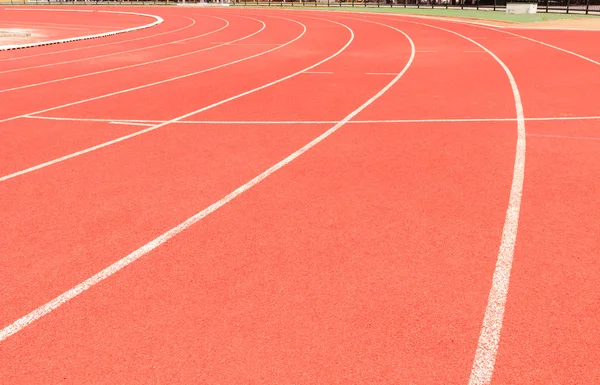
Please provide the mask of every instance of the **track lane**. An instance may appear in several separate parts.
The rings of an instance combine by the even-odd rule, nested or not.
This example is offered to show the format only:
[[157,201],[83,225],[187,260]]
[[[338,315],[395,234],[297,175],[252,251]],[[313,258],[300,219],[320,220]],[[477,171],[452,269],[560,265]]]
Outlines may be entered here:
[[0,76],[3,80],[3,86],[0,90],[0,94],[33,87],[43,86],[49,84],[59,84],[70,80],[132,68],[175,59],[188,55],[197,50],[205,49],[211,46],[210,39],[230,26],[230,21],[220,18],[212,18],[196,26],[170,42],[150,45],[142,47],[82,58],[75,54],[75,59],[69,59],[36,67],[26,67],[0,72]]
[[600,276],[600,264],[598,260],[600,221],[597,204],[600,198],[600,169],[598,159],[600,147],[600,124],[596,122],[583,123],[569,122],[531,122],[527,168],[528,188],[526,184],[521,226],[522,232],[516,250],[514,271],[494,380],[494,384],[524,383],[569,384],[596,383],[600,381],[600,372],[597,363],[600,359],[600,340],[597,331],[600,326],[600,317],[596,310],[600,294],[597,283]]
[[155,46],[166,48],[175,41],[198,35],[202,30],[210,31],[213,23],[215,31],[227,21],[208,16],[198,16],[198,20],[186,16],[175,17],[171,16],[172,18],[152,28],[139,31],[151,30],[155,36],[149,41],[145,39],[135,40],[132,35],[124,34],[116,35],[123,41],[119,45],[106,43],[95,46],[89,41],[81,41],[87,43],[75,47],[60,45],[62,49],[54,51],[50,54],[31,54],[20,60],[12,60],[0,61],[0,75],[14,73],[24,76],[36,76],[36,72],[47,72],[66,64],[80,62],[88,60],[85,64],[92,67],[98,59],[112,55],[117,55],[129,52],[138,52]]
[[[69,260],[78,266],[72,271],[77,273],[69,280],[58,282],[46,281],[51,291],[62,291],[73,284],[73,280],[79,280],[91,272],[85,266],[98,270],[99,266],[105,266],[113,256],[128,252],[134,246],[144,242],[159,230],[164,228],[164,223],[172,223],[183,215],[180,210],[169,210],[159,213],[153,213],[155,205],[166,207],[165,204],[178,196],[197,195],[199,191],[204,192],[195,199],[187,203],[182,209],[189,210],[188,204],[195,208],[203,202],[209,202],[233,184],[239,183],[240,179],[257,170],[273,162],[273,154],[278,158],[290,152],[301,143],[305,143],[310,137],[314,137],[314,130],[304,130],[295,135],[289,133],[283,138],[275,134],[269,141],[277,146],[270,151],[258,145],[246,147],[251,141],[264,143],[265,139],[260,133],[259,129],[249,132],[250,137],[241,134],[224,136],[218,131],[209,130],[203,133],[191,127],[181,130],[177,126],[176,131],[160,130],[134,141],[125,142],[120,146],[109,147],[107,150],[87,158],[83,163],[75,162],[82,168],[70,176],[64,177],[65,170],[74,170],[71,166],[55,168],[50,172],[59,178],[49,177],[59,183],[52,187],[48,185],[43,188],[45,192],[38,190],[40,195],[49,194],[47,202],[52,201],[57,204],[44,205],[44,211],[49,208],[48,217],[55,218],[47,223],[49,232],[41,231],[45,234],[40,241],[45,242],[50,241],[49,247],[58,247],[57,252],[63,247],[69,250],[63,262],[52,258],[45,261],[51,265],[47,265],[43,269],[50,267],[50,271],[55,271],[51,266],[57,262],[61,265]],[[98,252],[99,259],[95,262],[77,252],[89,240],[87,235],[80,239],[81,232],[76,238],[65,232],[66,228],[57,228],[52,224],[53,220],[70,222],[78,228],[96,228],[100,234],[109,231],[119,240],[113,245],[120,249],[109,255],[101,256],[102,250],[91,251],[94,255]],[[94,219],[87,215],[80,216],[84,211],[88,211],[92,206],[82,211],[73,206],[67,214],[59,212],[66,208],[62,205],[73,199],[66,196],[64,189],[74,188],[73,192],[87,185],[81,178],[92,181],[93,189],[100,188],[89,203],[95,206],[100,193],[104,202],[98,207],[103,213],[98,212]],[[48,178],[48,173],[40,173],[33,179],[28,178],[16,183],[13,181],[3,184],[3,205],[11,206],[13,202],[23,202],[32,199],[38,201],[41,195],[17,198],[27,191],[32,192],[31,187]],[[111,180],[130,180],[126,183],[135,190],[145,191],[150,194],[141,199],[133,198],[139,202],[132,207],[123,197],[121,193],[115,194],[114,188],[122,189],[111,183],[105,183]],[[19,311],[19,302],[23,300],[41,302],[42,298],[28,298],[30,293],[11,289],[3,299],[11,303],[15,316]],[[40,277],[32,270],[20,271],[14,275],[7,268],[6,273],[15,278],[24,274],[19,280],[23,285],[32,284]],[[338,49],[344,44],[338,42],[334,47],[313,45],[313,49],[320,51],[325,57],[332,54],[333,48]],[[122,222],[123,215],[132,215],[131,219],[138,223],[140,227],[132,233],[131,228],[121,227],[129,221]],[[130,162],[124,167],[117,165],[123,162],[123,151],[131,156],[141,158]],[[31,225],[39,229],[39,225],[35,225],[41,218],[37,216],[35,208],[28,217]],[[139,216],[140,223],[134,217],[145,204],[151,204],[143,210],[149,210],[148,215]],[[24,226],[15,222],[12,234],[16,236]],[[117,173],[106,173],[108,163],[113,163]],[[3,306],[3,322],[8,321],[9,308]],[[182,152],[181,146],[185,143],[191,145],[187,151]],[[18,209],[12,212],[24,219]],[[9,244],[18,245],[17,239],[12,239]],[[346,41],[350,38],[347,31],[343,36]],[[312,64],[313,57],[309,57],[306,64]],[[292,147],[283,145],[289,140]],[[12,265],[7,258],[2,262]],[[197,179],[198,173],[206,175]],[[193,184],[184,179],[195,180]],[[153,226],[148,227],[149,222],[154,222]],[[172,176],[177,179],[168,182]],[[297,62],[302,56],[296,55]],[[238,169],[242,173],[231,172]],[[108,190],[100,187],[105,184]],[[13,196],[10,199],[4,192]],[[158,203],[162,199],[167,199],[162,203]],[[61,205],[63,209],[55,211]],[[103,239],[112,243],[107,237]],[[121,214],[114,216],[119,210]],[[87,234],[92,236],[93,230]],[[33,280],[29,282],[25,276]],[[242,128],[240,132],[248,131]],[[171,185],[176,188],[167,187]],[[98,156],[103,160],[99,161]]]
[[[400,131],[394,126],[380,128],[361,125],[334,136],[279,173],[150,256],[153,264],[140,262],[140,269],[126,269],[114,277],[114,286],[106,283],[65,307],[65,318],[54,313],[17,336],[24,343],[44,345],[50,337],[62,347],[45,356],[53,362],[65,362],[62,355],[75,345],[80,358],[68,362],[69,373],[79,373],[85,362],[98,362],[94,369],[99,377],[118,360],[121,369],[114,378],[128,382],[155,374],[158,382],[171,380],[176,372],[184,375],[181,381],[236,382],[265,378],[302,383],[314,377],[337,383],[432,380],[451,384],[467,380],[480,326],[477,316],[484,309],[489,283],[479,278],[492,272],[508,194],[514,144],[514,123],[470,124],[470,128],[449,138],[445,126],[418,126],[420,130]],[[93,337],[85,323],[71,323],[93,303],[102,303],[108,310],[94,320]],[[202,352],[202,371],[182,369],[194,367],[185,351]],[[362,67],[365,56],[349,50],[347,68]],[[367,77],[352,94],[357,94],[381,82],[381,78]],[[140,352],[153,352],[155,371],[140,363]],[[371,26],[358,47],[367,51],[371,46],[367,37],[384,28]],[[221,133],[230,127],[196,126],[195,130]],[[305,89],[290,89],[290,94],[318,92],[308,80]],[[154,333],[149,325],[160,325],[154,338],[139,341],[139,334]],[[285,137],[312,127],[303,126],[292,131],[281,126]],[[123,326],[116,329],[108,322],[118,313]],[[165,277],[155,275],[154,265],[167,266]],[[421,242],[424,234],[440,239],[432,245]],[[424,209],[435,209],[440,215],[422,216]],[[452,176],[438,165],[451,162]],[[476,197],[484,196],[491,205],[479,204]],[[279,136],[261,135],[262,139],[279,141]],[[293,109],[294,104],[277,104],[276,108]],[[358,30],[362,22],[344,20]],[[69,327],[56,329],[52,326],[67,321]],[[385,297],[390,290],[406,294]],[[138,341],[127,347],[116,341]],[[399,176],[406,182],[388,185]],[[252,231],[239,223],[254,223]],[[109,353],[119,346],[118,358]],[[35,362],[27,375],[35,376]],[[7,340],[10,351],[18,346]],[[162,177],[163,186],[174,186]],[[433,286],[426,278],[439,279]],[[450,213],[447,201],[455,202]],[[436,294],[423,298],[423,291]],[[198,330],[207,331],[197,340]],[[123,287],[132,288],[125,297]],[[498,208],[494,216],[488,208]],[[97,353],[108,359],[97,360]],[[412,313],[415,306],[424,310]],[[423,167],[416,173],[412,166]],[[472,237],[478,242],[464,242]],[[455,279],[462,272],[465,279]],[[43,333],[52,330],[51,337]]]
[[[600,325],[600,318],[589,310],[599,294],[587,283],[600,275],[593,251],[597,245],[597,239],[593,237],[599,218],[595,210],[590,211],[591,203],[597,197],[595,183],[598,172],[594,160],[598,157],[595,151],[598,123],[593,120],[585,121],[527,122],[532,129],[528,146],[522,214],[514,258],[515,264],[512,275],[502,336],[492,383],[505,384],[516,383],[595,383],[600,376],[596,368],[598,339],[593,331]],[[523,39],[510,40],[510,45],[506,44],[505,34],[492,30],[466,26],[451,28],[476,35],[509,66],[519,84],[526,113],[530,116],[571,116],[595,112],[595,108],[588,102],[599,97],[598,67],[590,62],[564,52]],[[522,60],[525,53],[544,65],[542,69],[531,71],[532,63]]]
[[[7,27],[19,27],[28,31],[29,35],[23,38],[5,39],[5,50],[15,46],[19,48],[31,48],[31,45],[47,44],[53,42],[67,43],[69,39],[87,39],[91,36],[113,32],[125,32],[137,28],[146,28],[157,23],[159,19],[151,15],[134,12],[126,13],[119,11],[108,11],[63,9],[23,8],[10,7],[3,9],[2,13],[7,15]],[[79,20],[87,18],[90,20],[85,24],[72,24],[72,20],[79,16]],[[52,23],[40,22],[49,14],[53,14]],[[110,25],[97,25],[98,20],[103,24]],[[154,20],[151,25],[148,19]],[[106,17],[109,13],[113,17]]]
[[573,52],[587,57],[600,63],[600,47],[597,43],[600,39],[600,30],[594,31],[573,31],[563,30],[559,31],[547,30],[536,30],[530,29],[526,30],[512,29],[508,31],[520,35]]
[[[45,134],[44,123],[55,126],[56,121],[49,121],[37,120],[39,128],[30,133],[23,134],[21,127],[20,120],[13,120],[5,124],[6,135],[10,140],[6,141],[7,148],[3,151],[6,155],[5,164],[8,168],[2,171],[12,170],[13,173],[20,169],[19,173],[29,171],[22,169],[26,167],[40,167],[39,163],[45,161],[55,162],[51,159],[62,156],[68,157],[77,155],[77,151],[73,154],[69,155],[70,151],[74,150],[87,152],[95,149],[96,147],[87,148],[81,145],[70,150],[69,144],[77,143],[77,139],[82,140],[82,143],[90,143],[90,138],[85,133],[78,130],[69,130],[65,133],[75,135],[75,140],[70,140],[67,145],[57,137],[50,131]],[[225,63],[213,68],[223,68],[229,65],[235,65],[239,63],[252,60],[284,48],[288,45],[292,44],[305,36],[306,28],[300,23],[296,23],[301,30],[297,31],[295,36],[291,36],[289,40],[284,45],[271,48],[250,56],[246,56],[236,61]],[[22,156],[23,152],[11,151],[12,142],[19,143],[22,150],[29,140],[29,145],[40,150],[28,152],[33,156]],[[129,136],[115,138],[111,141],[103,143],[94,143],[102,147],[110,145],[115,141],[120,141],[128,139],[128,137],[140,135],[149,131],[146,129],[141,131],[130,132]],[[234,95],[228,94],[227,97],[236,97],[244,96],[243,93],[252,92],[247,88],[239,88],[241,84],[236,84],[238,95]],[[207,104],[204,109],[213,107],[210,103],[221,103],[221,99],[208,99]],[[73,122],[62,122],[70,128],[76,127]],[[12,174],[1,177],[2,181],[17,175],[18,174]],[[52,157],[44,159],[43,157],[53,153],[57,154]],[[265,87],[265,82],[260,82],[256,87]],[[281,39],[284,35],[278,34],[276,39]],[[165,95],[161,94],[161,98],[158,102],[162,102]],[[283,73],[281,77],[289,75],[288,73]],[[44,141],[40,141],[40,136],[44,138]],[[39,148],[41,142],[43,144],[42,148]],[[191,106],[197,106],[197,104],[191,104]],[[63,153],[59,152],[62,147]],[[231,46],[234,49],[238,46]],[[197,101],[187,101],[197,103]],[[308,56],[307,60],[312,59]],[[37,162],[38,166],[34,166]],[[156,95],[151,96],[156,98]],[[287,28],[288,31],[292,30]]]
[[[205,55],[209,59],[221,60],[227,54],[248,56],[269,50],[269,53],[229,66],[218,68],[219,76],[213,76],[213,72],[206,72],[137,90],[133,93],[137,99],[144,100],[144,108],[135,109],[126,107],[130,99],[127,93],[91,101],[81,106],[75,105],[44,113],[45,116],[80,116],[84,107],[86,117],[94,118],[129,119],[162,119],[167,120],[194,110],[204,105],[208,105],[289,75],[306,67],[305,62],[296,62],[296,56],[300,54],[308,60],[319,61],[326,57],[321,50],[311,49],[312,45],[334,44],[345,37],[345,31],[337,28],[326,36],[310,25],[319,24],[324,25],[328,22],[303,18],[298,19],[301,24],[296,24],[285,18],[274,17],[269,19],[269,25],[273,24],[273,30],[281,31],[276,35],[268,34],[258,34],[236,44],[224,47],[217,53]],[[278,45],[298,36],[302,33],[303,25],[307,26],[307,32],[301,39],[291,44],[277,49]],[[169,104],[169,109],[164,109],[165,100],[176,101]],[[264,71],[265,66],[269,66],[269,72]],[[239,79],[234,83],[228,79]],[[310,21],[313,24],[304,24]]]
[[[188,78],[194,73],[248,56],[245,52],[238,52],[222,44],[212,45],[205,41],[203,47],[188,55],[169,60],[171,66],[162,65],[163,61],[140,66],[132,66],[122,70],[105,72],[95,75],[72,79],[62,85],[68,84],[70,88],[62,88],[63,92],[56,92],[55,83],[0,94],[0,100],[19,100],[18,104],[13,103],[11,111],[2,111],[0,118],[0,131],[4,127],[4,123],[18,118],[22,115],[62,108],[63,106],[84,103],[90,100],[108,97],[116,93],[124,93],[151,86],[151,84],[159,82],[170,82],[177,78]],[[217,36],[226,42],[239,41],[261,33],[266,30],[266,24],[260,20],[240,17],[236,28],[228,28],[219,32]],[[254,47],[253,52],[259,51],[260,47]],[[213,51],[225,49],[223,52],[217,53]],[[190,60],[195,56],[195,60]]]
[[[76,51],[84,51],[90,49],[100,49],[104,50],[119,49],[119,44],[134,45],[140,41],[144,43],[146,39],[156,39],[155,41],[159,42],[169,38],[169,34],[187,27],[171,28],[189,18],[185,15],[173,14],[172,13],[164,14],[160,13],[163,15],[164,22],[152,28],[135,31],[127,34],[123,34],[107,36],[100,40],[84,41],[77,41],[71,42],[67,45],[57,45],[41,46],[25,50],[0,51],[0,62],[2,66],[12,64],[11,62],[19,62],[26,64],[30,58],[35,61],[47,56],[46,60],[50,60],[55,55]],[[187,26],[194,25],[188,21]]]

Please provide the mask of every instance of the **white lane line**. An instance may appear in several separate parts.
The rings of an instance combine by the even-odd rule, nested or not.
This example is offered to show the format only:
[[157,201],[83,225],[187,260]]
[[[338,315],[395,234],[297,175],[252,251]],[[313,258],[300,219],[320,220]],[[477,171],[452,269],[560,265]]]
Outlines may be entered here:
[[572,136],[557,135],[545,134],[536,134],[530,133],[526,135],[529,136],[537,137],[552,138],[565,139],[586,140],[592,140],[596,141],[600,140],[600,137],[592,137]]
[[154,125],[157,123],[145,123],[141,122],[123,121],[112,121],[108,123],[110,124],[121,125],[125,125],[142,126],[149,127]]
[[[376,94],[332,127],[316,138],[296,151],[214,203],[158,237],[91,277],[7,326],[0,331],[0,341],[4,340],[82,293],[158,247],[248,190],[291,162],[332,134],[382,95],[397,82],[411,65],[415,55],[414,44],[408,35],[398,29],[387,26],[400,32],[408,39],[412,49],[410,58],[402,71]],[[344,47],[334,54],[336,56],[348,47],[354,38],[354,33],[350,28],[344,25],[351,33],[350,39]],[[195,114],[194,112],[172,120],[173,121]],[[321,62],[308,68],[313,68],[323,63]],[[331,55],[322,62],[326,61],[335,56]]]
[[486,51],[480,50],[465,50],[462,52],[467,53],[486,53]]
[[[226,20],[218,17],[208,16],[225,22],[224,26],[218,29],[190,37],[182,39],[159,44],[122,51],[113,52],[101,55],[86,57],[59,62],[56,62],[33,66],[25,67],[20,67],[8,70],[0,71],[0,74],[17,72],[22,71],[40,68],[52,67],[60,65],[97,59],[117,55],[140,51],[186,41],[195,39],[215,33],[228,27],[230,23]],[[195,19],[193,23],[190,27],[195,24]],[[37,84],[47,84],[43,82]],[[4,92],[8,90],[2,90],[0,92]]]
[[[107,142],[54,159],[23,170],[18,171],[0,178],[0,182],[38,170],[49,166],[111,145],[160,128],[168,124],[174,123],[193,115],[207,110],[260,90],[279,83],[308,71],[326,62],[332,58],[340,54],[350,44],[354,37],[352,30],[343,24],[332,21],[328,21],[332,23],[338,24],[348,29],[351,33],[351,38],[348,42],[342,49],[331,56],[321,61],[302,70],[272,82],[212,104],[185,115],[159,124],[115,139]],[[222,65],[223,66],[247,60],[250,58],[266,54],[290,44],[299,39],[306,33],[306,29],[305,25],[297,21],[291,19],[281,18],[300,24],[303,28],[303,32],[298,36],[292,40],[282,45],[255,55]],[[21,117],[31,118],[34,116],[28,115],[22,115]],[[112,121],[119,121],[117,119]]]
[[[39,86],[50,84],[101,74],[127,69],[139,67],[166,61],[187,56],[221,47],[222,46],[228,45],[228,43],[224,43],[220,45],[215,45],[197,50],[153,60],[139,63],[92,72],[61,78],[35,83],[0,90],[0,93],[2,93]],[[229,26],[229,22],[226,19],[222,19],[226,24],[220,28],[203,34],[176,41],[176,42],[185,41],[209,35],[221,31]],[[88,58],[80,59],[57,63],[53,63],[30,68],[36,68],[87,60],[110,56],[114,55],[118,53],[111,53],[109,54]],[[153,47],[145,47],[122,52],[121,53],[138,51]],[[154,46],[154,47],[164,45],[173,44],[174,42],[170,42],[168,43],[161,44]],[[4,72],[12,72],[17,71],[20,69],[12,69]]]
[[125,119],[115,119],[93,118],[88,118],[66,117],[57,117],[34,115],[27,115],[22,118],[33,119],[45,120],[66,121],[89,122],[97,122],[120,123],[152,123],[156,124],[165,122],[165,120],[147,120]]
[[496,264],[477,348],[469,381],[469,385],[488,385],[491,381],[497,354],[510,279],[517,234],[524,179],[526,147],[526,136],[525,121],[521,97],[513,74],[503,61],[485,46],[474,40],[454,31],[428,24],[416,23],[454,34],[471,42],[489,54],[502,68],[509,79],[514,99],[517,122],[517,138],[515,158],[508,207],[506,213]]
[[[438,119],[398,119],[376,120],[353,120],[347,123],[350,124],[411,123],[449,123],[472,122],[513,122],[519,120],[516,118],[440,118]],[[333,120],[310,120],[288,121],[223,121],[201,120],[182,120],[172,124],[208,124],[267,125],[283,125],[288,124],[292,125],[301,124],[333,124],[337,122]],[[117,124],[135,123],[152,125],[165,122],[165,120],[124,119],[81,118],[73,117],[55,117],[35,115],[24,116],[24,118],[32,119],[66,121],[91,122],[107,122]],[[525,121],[567,121],[590,120],[600,120],[600,116],[574,116],[570,117],[537,117],[525,118]]]
[[[257,57],[282,47],[282,45],[255,55],[250,56],[234,61],[206,69],[178,76],[161,80],[156,82],[150,83],[97,96],[49,108],[7,118],[0,120],[0,123],[2,123],[22,118],[29,115],[33,115],[55,110],[105,98],[134,91],[186,78],[221,68]],[[255,35],[261,32],[266,28],[266,24],[260,20],[251,18],[248,18],[262,23],[262,27],[258,30],[241,38],[230,41],[233,42],[242,41]],[[220,46],[207,47],[206,50],[217,48]]]
[[[106,11],[98,10],[97,12],[104,13],[123,14],[143,16],[147,17],[154,18],[154,22],[140,26],[113,31],[100,33],[96,34],[48,41],[27,43],[23,44],[18,44],[4,45],[0,46],[0,51],[18,49],[34,47],[48,45],[64,43],[83,40],[99,38],[124,33],[136,31],[156,26],[164,21],[161,17],[154,15],[132,12]],[[66,9],[61,11],[82,12],[84,10],[68,10]],[[44,9],[35,9],[39,11]],[[51,11],[50,9],[45,11]]]
[[[279,45],[279,43],[237,43],[235,44],[231,44],[229,45],[244,46],[270,46]],[[208,44],[223,44],[223,42],[211,42]]]
[[592,63],[600,66],[600,62],[592,59],[580,54],[559,47],[525,36],[511,32],[499,29],[481,26],[479,27],[499,32],[510,35],[514,37],[523,39],[534,42],[553,49],[572,55]]
[[572,116],[566,117],[562,116],[564,117],[553,117],[531,118],[526,118],[526,120],[539,121],[561,121],[580,120],[595,120],[600,119],[600,116]]
[[[388,20],[392,20],[383,16],[390,16],[400,18],[405,18],[426,19],[438,21],[463,24],[484,26],[494,28],[508,29],[527,30],[542,30],[565,31],[582,31],[599,32],[600,29],[596,28],[559,27],[540,27],[542,26],[527,27],[519,25],[510,25],[502,26],[480,22],[470,21],[463,19],[456,19],[446,16],[413,15],[405,13],[396,13],[376,14],[371,12],[353,11],[336,11],[336,13],[343,14],[356,14],[368,16],[382,16],[381,19]],[[398,19],[394,20],[398,22]]]
[[[534,27],[512,26],[498,26],[481,22],[477,22],[443,17],[420,15],[397,14],[392,16],[400,17],[428,19],[449,22],[457,24],[470,25],[503,33],[516,37],[528,40],[572,55],[597,65],[600,65],[600,62],[597,61],[580,54],[544,42],[508,31],[506,29],[526,30],[530,29],[535,30],[575,31],[600,32],[600,29],[582,28],[547,27]],[[372,13],[363,13],[363,14],[372,16]],[[485,39],[485,37],[480,37],[477,39]]]
[[526,136],[525,119],[521,97],[513,74],[503,61],[486,47],[474,40],[454,31],[433,25],[405,20],[399,20],[408,23],[417,24],[448,32],[469,41],[488,53],[503,69],[509,80],[514,99],[517,123],[517,139],[515,157],[508,206],[505,217],[499,250],[487,304],[469,381],[469,385],[490,385],[494,369],[505,309],[515,248],[525,172]]
[[[137,136],[156,130],[169,124],[180,120],[199,112],[207,110],[230,101],[252,93],[277,83],[297,74],[292,75],[267,84],[212,104],[195,111],[191,114],[187,114],[181,117],[160,123],[147,128],[91,147],[60,157],[19,171],[0,177],[0,182],[38,170],[93,151],[112,145]],[[306,33],[306,28],[302,23],[289,19],[303,26],[303,31],[298,36],[286,43],[266,51],[212,68],[214,69],[245,61],[252,58],[257,57],[281,48],[298,40]],[[261,31],[266,27],[263,22],[263,27],[258,31],[253,34],[255,34]],[[242,38],[243,39],[250,37],[252,35]],[[22,116],[26,118],[31,116]]]
[[140,37],[112,42],[95,45],[89,45],[82,47],[72,48],[63,50],[47,52],[32,55],[20,56],[8,58],[0,59],[0,62],[6,61],[10,61],[24,59],[34,57],[50,55],[73,51],[77,51],[106,46],[126,43],[134,41],[142,40],[168,34],[174,33],[192,27],[196,22],[196,20],[186,16],[176,15],[192,21],[192,23],[183,27],[177,29]]

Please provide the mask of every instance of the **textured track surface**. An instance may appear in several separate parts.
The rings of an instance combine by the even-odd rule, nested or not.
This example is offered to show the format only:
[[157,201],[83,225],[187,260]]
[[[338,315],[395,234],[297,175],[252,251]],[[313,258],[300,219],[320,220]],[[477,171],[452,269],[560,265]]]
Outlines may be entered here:
[[[525,174],[514,260],[499,344],[486,368],[493,384],[590,384],[600,382],[599,293],[600,120],[596,100],[600,99],[600,69],[597,43],[599,32],[499,30],[439,20],[397,16],[269,10],[118,7],[163,17],[164,23],[145,30],[93,40],[0,53],[0,342],[0,384],[95,383],[457,384],[480,383],[473,367],[502,238],[513,180],[518,129],[516,106],[523,106],[527,139]],[[12,11],[24,24],[61,23],[67,12]],[[91,14],[80,14],[78,24],[101,25]],[[120,28],[125,21],[103,15],[106,27]]]

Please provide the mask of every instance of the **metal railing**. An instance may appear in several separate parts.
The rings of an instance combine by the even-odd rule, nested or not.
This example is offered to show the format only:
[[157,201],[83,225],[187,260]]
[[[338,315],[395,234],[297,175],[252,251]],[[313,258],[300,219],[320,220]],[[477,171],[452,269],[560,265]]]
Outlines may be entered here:
[[[361,7],[366,8],[370,7],[409,8],[452,9],[461,9],[476,10],[483,9],[505,11],[507,0],[224,0],[235,6],[256,6],[321,7]],[[0,0],[0,4],[76,4],[80,5],[87,4],[118,4],[141,5],[174,5],[180,3],[218,3],[224,1],[198,0]],[[538,0],[538,13],[558,13],[581,14],[591,14],[600,15],[600,0]]]
[[[232,1],[231,5],[242,6],[308,7],[361,7],[365,8],[374,7],[382,8],[383,7],[394,8],[398,7],[407,8],[454,9],[462,9],[477,10],[481,9],[490,10],[498,10],[505,11],[507,0],[236,0]],[[600,0],[538,0],[538,13],[564,13],[587,14],[595,14],[600,15]]]

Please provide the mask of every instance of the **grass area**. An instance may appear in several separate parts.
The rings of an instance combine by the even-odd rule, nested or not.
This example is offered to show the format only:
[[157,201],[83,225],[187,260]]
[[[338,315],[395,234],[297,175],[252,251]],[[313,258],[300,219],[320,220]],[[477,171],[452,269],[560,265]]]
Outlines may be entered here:
[[[531,15],[527,14],[508,14],[503,10],[494,11],[491,9],[484,10],[468,9],[450,9],[425,7],[417,8],[413,5],[405,8],[401,5],[395,5],[393,8],[388,5],[383,5],[379,8],[370,6],[366,7],[357,4],[355,7],[342,6],[318,7],[314,7],[314,2],[304,7],[299,4],[292,7],[286,5],[282,7],[274,4],[270,8],[304,9],[309,10],[314,9],[336,11],[351,11],[362,12],[385,13],[413,14],[418,15],[427,15],[444,17],[465,18],[473,19],[502,21],[520,23],[540,22],[545,21],[563,19],[586,18],[598,18],[598,16],[581,14],[551,13],[539,13]],[[247,8],[265,8],[265,6],[246,6],[237,4],[236,7]]]

